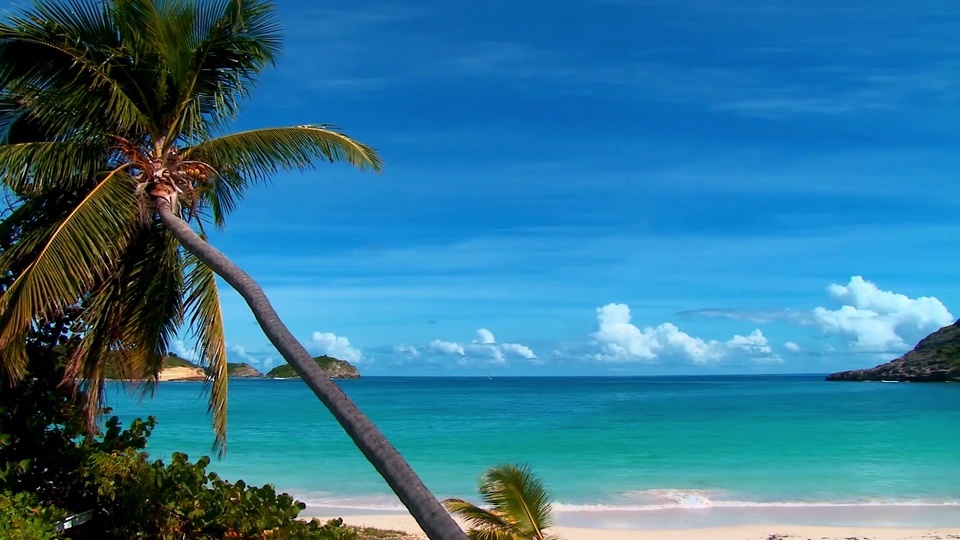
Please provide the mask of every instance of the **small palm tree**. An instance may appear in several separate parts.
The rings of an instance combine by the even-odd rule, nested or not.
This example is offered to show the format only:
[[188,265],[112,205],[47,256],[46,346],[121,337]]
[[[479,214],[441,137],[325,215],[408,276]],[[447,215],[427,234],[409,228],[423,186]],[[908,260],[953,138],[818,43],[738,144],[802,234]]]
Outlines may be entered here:
[[216,274],[237,290],[247,302],[269,340],[303,378],[432,539],[464,539],[464,534],[382,433],[323,372],[278,317],[257,282],[207,242],[203,223],[219,227],[249,186],[266,181],[279,170],[306,170],[316,163],[345,161],[361,169],[380,170],[380,159],[372,149],[325,125],[304,125],[224,133],[261,72],[275,62],[282,41],[273,3],[263,0],[36,0],[32,6],[0,22],[0,183],[25,201],[0,228],[17,228],[41,215],[43,219],[0,257],[0,275],[14,278],[0,297],[0,373],[14,382],[26,373],[25,337],[31,327],[77,305],[82,311],[79,323],[70,331],[81,340],[69,363],[70,376],[88,380],[88,398],[99,402],[108,359],[117,359],[128,375],[155,376],[175,334],[184,327],[194,332],[202,359],[212,374],[211,408],[219,449],[226,443],[226,351]]
[[479,490],[484,503],[490,508],[481,508],[465,500],[452,498],[444,501],[444,506],[452,513],[462,518],[472,526],[468,531],[468,537],[474,540],[554,540],[558,538],[545,532],[553,523],[551,504],[547,491],[541,481],[533,474],[528,466],[504,464],[492,468],[483,475]]

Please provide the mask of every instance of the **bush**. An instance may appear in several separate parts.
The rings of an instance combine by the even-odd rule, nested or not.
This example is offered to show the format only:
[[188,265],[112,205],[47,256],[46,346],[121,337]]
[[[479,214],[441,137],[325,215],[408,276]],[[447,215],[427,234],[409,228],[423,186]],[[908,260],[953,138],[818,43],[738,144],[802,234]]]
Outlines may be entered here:
[[[124,430],[116,416],[108,420],[101,433],[91,437],[85,436],[83,397],[77,388],[64,388],[56,360],[34,365],[31,375],[16,387],[0,380],[0,539],[74,538],[79,540],[96,539],[169,538],[202,540],[226,538],[250,539],[356,540],[357,534],[337,520],[324,524],[296,519],[305,506],[286,494],[278,494],[272,486],[255,487],[226,481],[207,469],[211,459],[203,457],[194,463],[184,454],[174,454],[169,464],[150,459],[145,450],[156,419],[135,420]],[[59,532],[57,526],[67,515],[90,510],[94,511],[91,521]]]
[[42,505],[36,495],[25,493],[14,494],[4,491],[0,496],[0,539],[35,540],[42,540],[62,538],[56,524],[67,515],[63,510]]

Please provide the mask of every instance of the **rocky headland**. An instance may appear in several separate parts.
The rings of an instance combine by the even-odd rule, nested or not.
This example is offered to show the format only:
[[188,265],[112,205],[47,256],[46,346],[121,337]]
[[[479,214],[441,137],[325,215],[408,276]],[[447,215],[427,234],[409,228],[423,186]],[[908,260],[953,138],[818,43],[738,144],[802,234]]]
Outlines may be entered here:
[[869,369],[846,371],[831,374],[826,377],[827,381],[888,381],[911,382],[935,382],[960,381],[960,319],[953,324],[944,327],[921,340],[913,350],[896,359]]
[[[332,357],[324,355],[322,356],[314,357],[314,360],[321,369],[330,377],[336,379],[359,379],[360,375],[356,367],[348,362]],[[269,371],[265,376],[269,378],[299,378],[299,376],[291,365],[285,364]]]

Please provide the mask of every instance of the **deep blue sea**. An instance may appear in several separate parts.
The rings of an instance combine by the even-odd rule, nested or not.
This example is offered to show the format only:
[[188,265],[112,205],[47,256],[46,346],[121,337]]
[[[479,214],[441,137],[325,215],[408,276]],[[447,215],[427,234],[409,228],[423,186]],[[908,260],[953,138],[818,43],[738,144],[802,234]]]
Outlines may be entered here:
[[[960,504],[960,384],[828,383],[818,376],[531,378],[369,378],[339,381],[342,388],[381,429],[437,496],[474,497],[478,476],[487,468],[504,461],[530,464],[547,485],[559,510],[748,507],[782,508],[795,506]],[[298,380],[234,380],[230,381],[228,453],[210,467],[227,478],[256,484],[271,483],[313,505],[367,510],[399,507],[388,488],[306,386]],[[160,421],[148,448],[153,457],[167,459],[173,451],[184,451],[194,458],[211,453],[212,435],[202,383],[160,382],[155,395],[140,402],[112,382],[107,402],[123,420],[153,415]]]

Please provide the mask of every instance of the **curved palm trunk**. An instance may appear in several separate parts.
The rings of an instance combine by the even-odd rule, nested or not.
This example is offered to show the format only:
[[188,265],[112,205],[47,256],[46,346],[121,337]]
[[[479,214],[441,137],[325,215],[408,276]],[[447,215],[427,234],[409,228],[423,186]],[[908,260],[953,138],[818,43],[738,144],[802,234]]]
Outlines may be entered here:
[[319,399],[330,411],[365,456],[383,477],[431,540],[467,540],[466,535],[422,482],[406,461],[377,428],[333,381],[320,369],[311,356],[283,324],[259,285],[244,271],[218,250],[200,238],[189,225],[173,213],[167,200],[155,198],[156,207],[164,224],[184,247],[230,284],[247,302],[266,335],[279,352],[294,368]]

